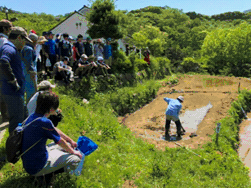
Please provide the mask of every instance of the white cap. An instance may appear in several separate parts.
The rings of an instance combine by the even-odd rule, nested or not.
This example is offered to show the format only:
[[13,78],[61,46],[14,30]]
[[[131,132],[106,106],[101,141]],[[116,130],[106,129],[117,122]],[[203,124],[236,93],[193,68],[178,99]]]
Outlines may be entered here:
[[178,96],[180,97],[176,98],[183,102],[184,101],[184,97],[182,96]]
[[54,88],[57,86],[52,84],[48,81],[46,80],[43,81],[38,84],[38,87],[42,88],[40,87],[46,87],[50,86],[50,88]]
[[83,54],[82,53],[81,58],[87,58],[89,57],[85,54]]
[[98,56],[97,60],[99,61],[103,61],[104,60],[102,56]]

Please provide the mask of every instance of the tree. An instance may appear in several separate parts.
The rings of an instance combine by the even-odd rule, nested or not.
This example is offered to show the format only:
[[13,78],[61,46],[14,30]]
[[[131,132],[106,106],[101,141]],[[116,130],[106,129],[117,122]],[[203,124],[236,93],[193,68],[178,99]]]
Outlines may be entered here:
[[203,57],[208,58],[204,65],[207,70],[211,73],[216,74],[232,75],[237,76],[250,76],[250,66],[251,60],[250,62],[251,56],[250,52],[251,50],[251,26],[246,22],[245,22],[234,28],[224,29],[217,29],[208,33],[204,41],[201,52]]
[[123,37],[122,32],[119,26],[119,18],[115,11],[115,5],[114,0],[96,0],[92,5],[90,11],[87,15],[87,18],[90,23],[89,24],[89,30],[86,32],[93,38],[102,38],[100,37],[109,38],[118,39]]
[[130,41],[130,43],[134,44],[135,46],[139,48],[144,48],[149,47],[150,50],[153,55],[158,56],[162,55],[164,50],[164,47],[166,43],[165,41],[168,35],[166,34],[168,33],[162,32],[159,29],[159,28],[149,25],[144,26],[146,27],[141,26],[140,28],[141,28],[139,32],[135,32],[132,36],[132,38]]

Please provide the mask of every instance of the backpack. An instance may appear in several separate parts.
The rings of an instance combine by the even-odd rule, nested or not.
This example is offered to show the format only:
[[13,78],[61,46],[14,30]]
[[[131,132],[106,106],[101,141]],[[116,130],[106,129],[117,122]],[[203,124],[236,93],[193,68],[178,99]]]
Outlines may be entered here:
[[41,118],[42,117],[39,117],[27,124],[28,125],[23,126],[28,118],[22,123],[19,123],[18,127],[13,131],[12,131],[7,139],[6,144],[6,149],[7,161],[14,164],[18,161],[23,154],[24,154],[39,142],[41,139],[39,140],[24,152],[22,154],[22,147],[23,133],[25,128],[32,123],[37,120]]

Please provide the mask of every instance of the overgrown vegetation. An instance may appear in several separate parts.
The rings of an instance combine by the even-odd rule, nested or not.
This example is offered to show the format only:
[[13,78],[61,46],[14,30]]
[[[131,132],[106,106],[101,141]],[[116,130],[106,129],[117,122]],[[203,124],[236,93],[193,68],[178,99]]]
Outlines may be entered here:
[[[159,79],[168,84],[176,84],[179,76],[171,73],[182,72],[204,73],[230,75],[249,76],[250,27],[248,19],[242,20],[230,20],[226,21],[224,17],[208,19],[199,15],[185,14],[179,10],[168,7],[154,7],[150,6],[142,9],[129,12],[121,11],[114,11],[121,21],[119,27],[123,31],[124,39],[132,45],[142,49],[148,46],[153,54],[150,65],[146,64],[137,53],[132,53],[128,56],[118,50],[115,54],[113,73],[107,77],[91,77],[82,79],[80,83],[74,83],[72,88],[57,87],[56,91],[60,97],[60,105],[65,117],[58,127],[75,140],[86,130],[86,136],[91,138],[99,145],[99,149],[86,158],[82,175],[78,178],[64,174],[58,175],[55,181],[55,187],[121,187],[126,180],[130,180],[139,187],[251,187],[248,175],[248,170],[240,160],[236,151],[239,140],[238,134],[239,130],[238,125],[244,117],[242,110],[250,111],[251,91],[241,91],[237,101],[233,102],[229,111],[229,115],[220,121],[221,125],[219,144],[216,144],[216,135],[212,135],[213,142],[205,144],[200,149],[192,150],[199,155],[194,155],[184,147],[178,148],[166,148],[166,151],[160,151],[153,145],[149,144],[134,136],[129,129],[118,123],[117,116],[135,111],[152,100],[161,85]],[[7,163],[0,162],[0,183],[2,187],[34,187],[33,180],[23,169],[21,161],[14,165]],[[35,29],[39,34],[51,28],[64,18],[62,15],[58,21],[52,15],[38,14],[29,14],[11,13],[20,19],[13,24],[24,27],[28,30]],[[227,81],[223,83],[213,79],[206,79],[206,87],[230,84],[232,83]],[[0,153],[4,155],[4,146],[8,133],[6,133],[0,145]],[[91,103],[84,104],[81,98],[87,98]],[[237,18],[243,18],[249,15],[237,14]],[[4,13],[0,12],[0,19],[5,18]]]
[[[250,183],[248,175],[248,170],[240,160],[236,151],[238,142],[238,125],[244,117],[241,107],[246,111],[250,110],[251,95],[251,91],[242,91],[237,101],[233,103],[229,111],[229,116],[221,120],[222,127],[220,132],[219,145],[215,143],[216,134],[212,136],[213,142],[205,145],[200,149],[192,150],[202,157],[193,154],[183,147],[179,148],[167,148],[164,152],[159,150],[153,145],[149,144],[134,136],[129,129],[118,123],[112,104],[109,104],[109,100],[123,93],[124,100],[128,100],[125,105],[134,105],[134,102],[129,102],[133,94],[141,95],[143,86],[137,86],[134,91],[124,88],[118,95],[116,91],[105,94],[96,94],[89,104],[84,104],[80,99],[60,94],[60,105],[65,117],[58,127],[63,131],[76,140],[85,130],[87,136],[94,140],[99,146],[99,149],[86,158],[82,175],[78,178],[64,174],[58,175],[55,181],[55,187],[122,187],[125,180],[132,180],[137,187],[178,187],[214,187],[249,187]],[[0,179],[2,187],[34,187],[33,182],[31,177],[23,171],[21,160],[17,164],[13,165],[6,163],[0,163],[1,170]],[[153,81],[148,81],[144,87],[150,87]],[[0,147],[3,148],[7,133]],[[141,100],[149,98],[149,96],[142,96]]]

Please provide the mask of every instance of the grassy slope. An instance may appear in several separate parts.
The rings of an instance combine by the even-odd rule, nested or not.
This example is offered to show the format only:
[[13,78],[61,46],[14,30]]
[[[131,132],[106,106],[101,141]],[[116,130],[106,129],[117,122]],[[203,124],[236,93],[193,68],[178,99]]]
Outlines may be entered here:
[[[102,102],[100,106],[89,104],[83,104],[80,100],[64,95],[60,95],[60,107],[64,113],[65,118],[59,126],[60,129],[76,140],[81,134],[84,129],[86,132],[86,136],[94,140],[99,146],[98,150],[86,158],[83,171],[81,177],[70,177],[65,174],[59,175],[55,181],[56,187],[121,187],[126,179],[134,180],[134,184],[140,187],[246,187],[250,186],[248,172],[239,159],[237,154],[230,149],[229,152],[216,152],[214,144],[206,144],[203,149],[198,149],[194,151],[202,156],[202,159],[183,148],[169,149],[168,147],[165,152],[157,150],[154,145],[150,145],[137,138],[125,127],[118,123],[112,109],[107,106]],[[23,171],[21,160],[14,166],[8,163],[0,165],[0,179],[2,187],[33,187],[31,178]],[[0,146],[1,151],[4,147],[4,139]]]

